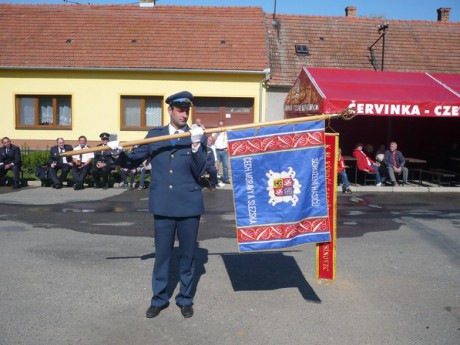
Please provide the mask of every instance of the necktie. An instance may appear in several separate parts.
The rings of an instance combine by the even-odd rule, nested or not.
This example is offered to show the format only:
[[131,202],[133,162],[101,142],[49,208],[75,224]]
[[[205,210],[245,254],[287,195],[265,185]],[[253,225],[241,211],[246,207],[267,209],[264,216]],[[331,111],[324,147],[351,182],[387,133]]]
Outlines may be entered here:
[[[60,153],[64,153],[66,151],[62,148],[60,148],[59,151]],[[65,163],[66,163],[66,157],[62,157],[62,162]]]
[[[179,138],[174,138],[172,139],[171,140],[171,144],[173,147],[176,146],[179,140]],[[174,134],[178,134],[180,132],[176,130],[174,133]]]

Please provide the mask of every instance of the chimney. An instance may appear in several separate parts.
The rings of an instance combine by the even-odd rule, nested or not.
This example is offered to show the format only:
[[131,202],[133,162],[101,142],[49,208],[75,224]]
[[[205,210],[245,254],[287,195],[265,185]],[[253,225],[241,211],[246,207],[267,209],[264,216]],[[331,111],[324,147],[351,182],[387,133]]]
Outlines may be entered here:
[[449,20],[451,8],[440,8],[438,9],[437,10],[438,16],[437,20],[440,22],[449,22],[450,18]]
[[347,6],[345,9],[345,11],[346,17],[350,17],[355,18],[356,16],[357,8],[353,6]]
[[139,5],[139,7],[150,8],[154,7],[155,5],[156,0],[140,0]]

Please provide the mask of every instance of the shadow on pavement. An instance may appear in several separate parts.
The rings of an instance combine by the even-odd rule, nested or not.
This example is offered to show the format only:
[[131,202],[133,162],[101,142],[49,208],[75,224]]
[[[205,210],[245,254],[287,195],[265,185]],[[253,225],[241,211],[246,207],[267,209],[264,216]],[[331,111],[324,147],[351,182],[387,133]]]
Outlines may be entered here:
[[293,287],[298,289],[304,299],[312,302],[321,303],[321,300],[307,281],[294,258],[286,255],[281,252],[267,252],[263,253],[248,253],[242,254],[238,253],[232,254],[221,254],[232,284],[234,291],[257,291],[274,290]]
[[[203,248],[198,247],[195,252],[195,277],[194,284],[192,288],[192,295],[195,295],[196,291],[198,285],[202,275],[206,274],[205,265],[208,261],[208,250]],[[173,249],[173,254],[171,259],[170,270],[170,275],[168,285],[168,296],[171,298],[173,295],[175,290],[178,285],[180,280],[179,269],[179,257],[180,255],[178,246]],[[149,260],[155,258],[155,252],[139,256],[115,257],[107,257],[107,260],[117,260],[132,259]],[[152,264],[152,270],[153,268],[153,262]]]
[[[250,253],[241,254],[239,253],[215,253],[209,254],[207,249],[198,247],[196,251],[196,266],[195,281],[193,289],[194,295],[201,278],[206,272],[205,266],[208,261],[208,255],[218,255],[222,257],[225,266],[234,291],[268,291],[289,288],[297,288],[304,299],[311,302],[321,303],[321,300],[311,286],[306,280],[295,259],[280,252]],[[168,294],[171,298],[179,283],[179,249],[175,246],[171,263],[170,276],[168,287]],[[155,252],[139,256],[119,257],[107,257],[108,260],[133,259],[148,260],[155,258]]]

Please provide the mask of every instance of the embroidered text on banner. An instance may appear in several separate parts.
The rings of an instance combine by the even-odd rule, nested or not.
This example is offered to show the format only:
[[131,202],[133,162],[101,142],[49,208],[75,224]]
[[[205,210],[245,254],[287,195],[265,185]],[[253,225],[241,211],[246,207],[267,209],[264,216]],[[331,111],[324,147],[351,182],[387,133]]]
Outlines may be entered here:
[[323,121],[302,123],[241,130],[228,132],[228,138],[232,175],[236,216],[238,245],[241,252],[285,248],[306,243],[330,241],[325,176],[325,137]]

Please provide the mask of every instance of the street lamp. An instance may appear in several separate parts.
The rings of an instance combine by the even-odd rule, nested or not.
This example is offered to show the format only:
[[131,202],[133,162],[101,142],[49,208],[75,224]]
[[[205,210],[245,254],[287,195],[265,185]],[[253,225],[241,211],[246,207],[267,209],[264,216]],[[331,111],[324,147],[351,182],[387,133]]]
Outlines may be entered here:
[[385,23],[381,23],[378,27],[378,32],[380,36],[369,48],[369,49],[371,53],[371,61],[375,69],[377,69],[373,48],[376,43],[382,39],[382,56],[381,61],[382,59],[381,67],[381,71],[385,70],[384,69],[385,46],[385,36],[387,31],[389,27],[389,23],[387,22],[383,22]]

